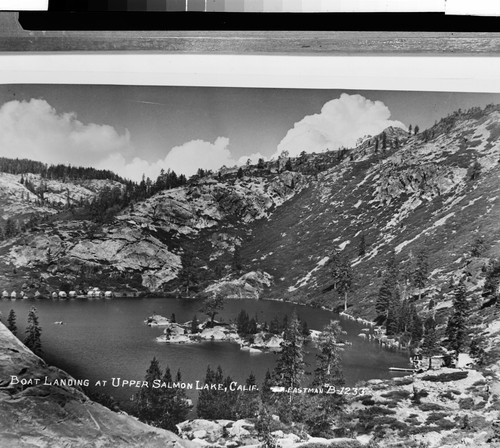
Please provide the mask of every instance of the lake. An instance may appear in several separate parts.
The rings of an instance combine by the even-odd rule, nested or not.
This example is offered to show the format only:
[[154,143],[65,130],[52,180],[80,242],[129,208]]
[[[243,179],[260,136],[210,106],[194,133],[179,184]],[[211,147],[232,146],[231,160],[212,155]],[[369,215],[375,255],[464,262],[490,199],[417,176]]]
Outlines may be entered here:
[[[0,299],[0,311],[3,315],[2,322],[6,322],[10,309],[16,310],[18,334],[23,340],[27,317],[30,306],[36,306],[42,331],[42,347],[45,361],[66,371],[77,379],[90,379],[91,385],[100,380],[108,380],[107,386],[97,390],[109,394],[119,401],[128,401],[137,388],[112,388],[110,379],[142,380],[152,359],[155,355],[163,369],[168,365],[174,374],[179,368],[185,382],[203,381],[208,364],[215,368],[220,364],[225,375],[230,375],[235,381],[244,382],[252,371],[260,384],[263,380],[267,369],[273,370],[277,355],[270,353],[259,353],[255,354],[240,350],[237,344],[212,342],[190,345],[172,345],[156,342],[155,338],[162,334],[162,328],[145,326],[144,320],[153,313],[169,317],[175,312],[177,322],[184,322],[192,319],[195,314],[201,322],[206,317],[200,312],[201,302],[194,300],[182,300],[159,298],[115,298],[110,300],[100,299],[38,300],[19,300]],[[408,355],[402,352],[390,351],[357,336],[363,327],[356,322],[340,319],[342,326],[347,333],[344,338],[353,343],[342,351],[342,360],[346,385],[353,386],[357,381],[377,378],[384,379],[402,375],[388,371],[390,367],[408,367]],[[224,310],[217,316],[218,320],[234,320],[241,309],[245,309],[251,317],[257,315],[259,322],[270,321],[276,315],[282,317],[295,311],[301,319],[306,321],[310,329],[321,330],[330,320],[340,318],[335,313],[324,310],[275,301],[234,300],[225,302]],[[313,372],[315,359],[313,344],[307,344],[306,371]],[[189,391],[190,398],[196,400],[197,391]],[[65,325],[55,325],[55,321],[63,321]]]

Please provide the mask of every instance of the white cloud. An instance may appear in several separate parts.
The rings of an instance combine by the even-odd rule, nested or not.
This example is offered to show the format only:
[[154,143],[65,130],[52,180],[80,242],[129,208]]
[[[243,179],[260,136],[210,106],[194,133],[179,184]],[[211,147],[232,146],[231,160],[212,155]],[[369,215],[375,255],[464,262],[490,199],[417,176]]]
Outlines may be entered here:
[[[124,177],[139,181],[144,174],[154,180],[162,169],[170,169],[188,176],[195,174],[198,168],[216,170],[223,166],[244,165],[249,158],[255,164],[260,158],[267,159],[263,154],[257,153],[236,158],[229,149],[229,138],[219,136],[213,143],[201,140],[193,140],[171,149],[165,156],[153,161],[140,157],[127,130],[120,134],[113,126],[89,123],[85,124],[78,120],[75,113],[59,113],[43,99],[32,99],[28,101],[10,101],[0,107],[0,156],[28,158],[51,164],[63,163],[111,170]],[[318,152],[343,146],[353,146],[359,137],[380,132],[388,126],[405,127],[402,123],[390,120],[390,111],[381,101],[373,102],[359,95],[342,94],[340,98],[330,101],[324,105],[320,114],[306,116],[290,130],[278,146],[278,153],[287,149],[291,156],[297,156],[304,150],[308,152]]]
[[164,160],[165,164],[175,171],[187,175],[195,174],[198,168],[213,170],[217,169],[224,165],[228,166],[232,166],[237,163],[232,156],[228,147],[229,143],[229,139],[225,137],[219,137],[212,143],[201,140],[193,140],[176,147],[172,148]]
[[229,166],[233,166],[238,163],[232,156],[228,147],[229,143],[229,139],[225,137],[218,137],[214,143],[201,140],[193,140],[172,148],[165,158],[152,162],[136,157],[129,161],[119,153],[112,154],[95,166],[100,169],[108,169],[119,173],[121,176],[132,179],[137,181],[141,179],[143,172],[146,177],[156,179],[162,169],[166,170],[169,169],[174,171],[178,174],[183,174],[189,177],[197,172],[199,168],[211,170],[216,170],[224,165]]
[[305,117],[294,125],[279,144],[275,157],[283,151],[288,151],[290,156],[297,156],[303,151],[310,153],[337,149],[341,147],[353,147],[359,138],[368,135],[374,135],[379,133],[389,126],[406,128],[401,122],[389,120],[391,112],[382,101],[372,101],[360,95],[341,94],[340,98],[332,100],[326,103],[319,114],[311,115]]
[[89,166],[94,165],[104,157],[111,153],[130,154],[133,150],[129,134],[126,130],[121,136],[112,126],[92,124],[84,124],[78,120],[74,113],[68,113],[60,114],[44,100],[35,99],[28,101],[10,101],[0,107],[0,155],[10,157],[29,158],[51,164],[64,163]]
[[[219,137],[212,143],[200,140],[194,140],[175,147],[163,158],[153,161],[137,156],[137,152],[132,143],[128,130],[121,134],[112,126],[96,124],[85,124],[78,120],[75,113],[59,113],[43,99],[32,99],[28,101],[10,101],[0,106],[0,156],[26,158],[37,160],[50,164],[62,163],[77,166],[91,166],[101,169],[109,169],[126,178],[139,181],[143,175],[155,179],[162,169],[170,169],[188,176],[196,173],[198,168],[215,170],[224,165],[233,166],[239,162],[233,157],[228,147],[230,141],[224,137]],[[245,163],[248,157],[243,157]]]

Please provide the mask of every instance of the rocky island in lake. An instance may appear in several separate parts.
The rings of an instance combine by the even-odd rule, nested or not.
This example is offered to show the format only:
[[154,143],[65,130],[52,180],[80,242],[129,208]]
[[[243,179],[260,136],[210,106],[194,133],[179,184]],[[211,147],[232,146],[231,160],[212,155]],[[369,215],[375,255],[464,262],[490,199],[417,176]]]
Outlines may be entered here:
[[256,333],[247,334],[247,335],[238,332],[238,325],[234,323],[225,323],[216,321],[212,321],[208,319],[203,322],[199,323],[193,320],[181,324],[177,323],[166,317],[158,315],[154,315],[147,318],[144,322],[150,326],[157,326],[163,328],[163,335],[157,337],[156,342],[175,344],[194,344],[208,341],[221,342],[233,342],[239,344],[241,349],[256,353],[267,351],[277,352],[281,350],[282,336],[265,330],[263,325],[256,324]]

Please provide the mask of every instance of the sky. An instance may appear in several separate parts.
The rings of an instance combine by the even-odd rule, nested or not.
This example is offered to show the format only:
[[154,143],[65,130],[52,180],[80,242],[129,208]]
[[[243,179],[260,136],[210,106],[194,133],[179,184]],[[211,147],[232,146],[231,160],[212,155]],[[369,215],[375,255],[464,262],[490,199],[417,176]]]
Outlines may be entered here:
[[353,146],[360,137],[377,134],[389,126],[428,128],[441,118],[456,110],[500,102],[500,94],[425,92],[224,88],[132,86],[57,85],[2,85],[0,89],[0,156],[28,158],[48,163],[60,163],[110,169],[129,179],[140,180],[144,174],[154,180],[163,168],[192,176],[198,168],[211,169],[242,164],[249,158],[255,163],[259,157],[270,159],[287,150],[292,157],[303,151],[315,152]]

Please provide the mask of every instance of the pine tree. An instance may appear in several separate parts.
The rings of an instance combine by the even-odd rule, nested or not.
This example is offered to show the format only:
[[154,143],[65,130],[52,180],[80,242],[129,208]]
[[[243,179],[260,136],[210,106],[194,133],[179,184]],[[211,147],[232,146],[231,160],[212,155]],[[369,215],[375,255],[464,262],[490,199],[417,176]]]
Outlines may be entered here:
[[[165,388],[157,389],[155,393],[159,394],[158,401],[158,411],[155,416],[157,426],[165,429],[174,430],[175,426],[172,409],[174,403],[175,389],[166,387]],[[167,384],[172,383],[172,375],[169,367],[167,366],[160,382]]]
[[[236,406],[235,413],[237,418],[240,419],[255,418],[258,414],[261,403],[258,390],[255,390],[237,394]],[[252,371],[244,383],[249,388],[257,385],[255,376]]]
[[366,244],[365,235],[366,234],[362,233],[360,239],[358,249],[358,256],[362,257],[365,256],[366,252]]
[[15,336],[17,334],[16,317],[15,311],[12,309],[11,309],[8,316],[7,321],[8,324],[7,327]]
[[317,345],[319,353],[316,356],[317,360],[313,383],[314,385],[319,386],[332,385],[339,386],[343,384],[344,380],[340,364],[340,352],[337,344],[342,331],[339,322],[331,320],[329,324],[324,327],[317,340]]
[[451,350],[455,350],[457,352],[461,352],[465,347],[468,338],[467,317],[467,313],[469,308],[466,295],[466,289],[464,281],[462,279],[455,288],[454,292],[453,309],[453,313],[449,318],[446,330],[446,336],[448,340],[448,346]]
[[292,159],[288,158],[286,163],[285,164],[285,168],[284,166],[285,171],[293,171],[292,162],[291,164],[291,160]]
[[238,179],[242,179],[244,175],[243,169],[240,167],[237,172],[237,177]]
[[242,335],[246,335],[249,334],[249,325],[250,319],[248,314],[245,310],[241,310],[237,317],[236,324],[237,328],[237,332]]
[[191,333],[194,334],[198,333],[199,332],[199,328],[198,327],[199,323],[196,315],[194,315],[192,320],[191,323]]
[[[171,420],[173,423],[172,427],[168,428],[164,427],[166,429],[170,429],[176,431],[176,427],[175,425],[186,420],[189,412],[190,407],[186,392],[183,388],[176,388],[173,395],[172,402],[170,406],[170,410]],[[179,369],[176,374],[175,381],[177,383],[182,383],[182,375]]]
[[410,123],[408,130],[409,135],[411,136],[412,134],[412,126]]
[[[427,283],[429,272],[428,253],[425,248],[419,251],[416,256],[416,267],[412,277],[414,286],[420,290],[425,287]],[[421,299],[421,291],[419,291],[419,299]]]
[[199,395],[197,407],[197,413],[199,418],[204,418],[213,420],[220,419],[227,419],[231,420],[236,418],[237,404],[239,393],[236,391],[230,391],[229,387],[232,381],[231,377],[224,378],[222,369],[219,365],[215,372],[208,366],[205,380],[205,384],[223,385],[221,386],[227,390],[220,390],[202,389]]
[[281,351],[274,372],[274,377],[277,385],[287,388],[296,388],[300,386],[304,373],[303,344],[299,321],[295,311],[291,317],[285,329],[281,346]]
[[376,304],[376,310],[379,315],[387,318],[391,303],[395,300],[397,292],[398,270],[394,250],[390,253],[386,268],[385,275],[383,279],[381,287],[380,287]]
[[399,308],[397,320],[398,322],[396,333],[406,333],[410,330],[412,320],[411,307],[407,299],[403,299]]
[[344,310],[347,310],[347,300],[348,292],[353,291],[353,274],[351,264],[347,257],[339,255],[339,254],[335,252],[330,259],[330,263],[332,267],[331,274],[332,272],[333,285],[333,289],[335,289],[340,296],[344,298]]
[[498,302],[498,294],[500,282],[500,261],[495,259],[490,261],[486,270],[486,277],[485,282],[483,288],[482,296],[486,299],[491,301],[491,303]]
[[282,326],[278,317],[276,316],[274,316],[270,323],[269,328],[269,332],[275,334],[280,334],[282,331]]
[[264,381],[262,385],[261,392],[261,399],[263,403],[269,403],[272,401],[273,393],[271,389],[271,388],[274,384],[273,382],[271,373],[269,369],[266,372]]
[[386,328],[386,335],[396,335],[398,332],[400,324],[400,314],[401,302],[398,290],[394,289],[389,302],[387,311]]
[[53,262],[52,251],[51,253],[51,248],[49,247],[46,252],[46,261],[47,265],[49,265]]
[[419,132],[419,127],[417,124],[414,129],[414,135],[417,135]]
[[473,181],[479,178],[481,174],[482,168],[481,164],[477,161],[475,161],[469,168],[467,174],[469,180]]
[[40,356],[42,352],[41,345],[41,333],[42,329],[39,325],[37,311],[35,307],[32,307],[29,312],[28,317],[28,324],[25,332],[26,336],[24,343],[34,354]]
[[138,418],[142,421],[149,424],[158,424],[158,416],[161,412],[162,397],[158,390],[152,387],[153,381],[162,379],[162,375],[158,360],[154,356],[146,372],[145,379],[147,383],[148,387],[142,387],[136,396],[136,413]]
[[186,249],[184,254],[182,257],[182,269],[179,274],[179,279],[181,283],[184,287],[186,296],[189,296],[190,290],[192,286],[196,283],[196,277],[195,260],[194,253],[190,249]]
[[438,344],[438,337],[436,327],[436,322],[433,316],[429,316],[426,320],[424,324],[424,339],[422,345],[422,354],[429,357],[436,355],[440,352],[440,348]]
[[471,253],[470,251],[472,257],[480,257],[484,251],[486,247],[485,241],[484,237],[480,236],[479,236],[474,239],[471,250]]
[[213,325],[215,317],[224,307],[224,300],[222,295],[215,293],[204,300],[203,305],[201,311],[209,316],[211,324]]
[[411,305],[410,310],[410,314],[411,318],[410,319],[409,330],[411,337],[411,345],[419,345],[424,333],[423,324],[420,318],[414,305]]
[[233,271],[239,273],[243,268],[241,257],[241,254],[239,246],[235,246],[233,256],[232,263],[232,267]]

